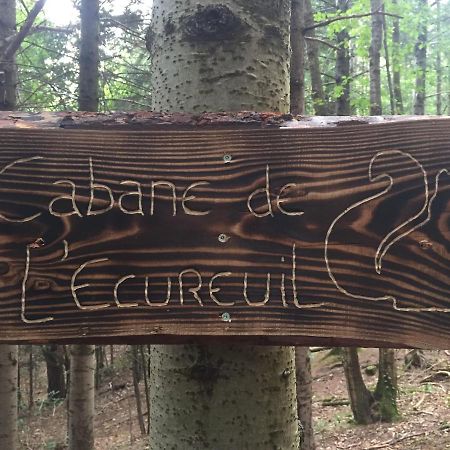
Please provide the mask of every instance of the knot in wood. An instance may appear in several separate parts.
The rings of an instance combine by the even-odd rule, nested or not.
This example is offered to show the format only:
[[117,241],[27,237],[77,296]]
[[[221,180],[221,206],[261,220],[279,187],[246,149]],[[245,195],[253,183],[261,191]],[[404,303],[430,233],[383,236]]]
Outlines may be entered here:
[[205,7],[199,7],[196,13],[186,18],[184,22],[184,34],[187,39],[199,41],[218,41],[234,39],[242,28],[242,20],[232,12],[228,6],[224,5],[209,5]]

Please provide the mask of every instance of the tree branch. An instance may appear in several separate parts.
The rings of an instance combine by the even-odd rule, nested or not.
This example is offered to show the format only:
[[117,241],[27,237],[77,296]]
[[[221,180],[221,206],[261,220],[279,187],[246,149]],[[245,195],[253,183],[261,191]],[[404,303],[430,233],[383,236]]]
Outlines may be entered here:
[[326,26],[337,21],[344,20],[359,18],[367,17],[371,16],[375,14],[379,14],[383,15],[397,18],[401,19],[404,17],[395,14],[379,11],[376,12],[366,13],[350,15],[342,15],[325,20],[321,22],[318,22],[303,29],[303,33],[306,33],[311,30],[320,27]]
[[7,60],[11,58],[17,51],[24,40],[28,34],[37,16],[43,8],[47,0],[37,0],[32,9],[28,15],[23,25],[13,38],[6,48],[3,58]]
[[327,41],[319,38],[317,37],[305,36],[305,38],[306,40],[318,42],[327,46],[337,51],[338,49],[340,48],[330,42]]

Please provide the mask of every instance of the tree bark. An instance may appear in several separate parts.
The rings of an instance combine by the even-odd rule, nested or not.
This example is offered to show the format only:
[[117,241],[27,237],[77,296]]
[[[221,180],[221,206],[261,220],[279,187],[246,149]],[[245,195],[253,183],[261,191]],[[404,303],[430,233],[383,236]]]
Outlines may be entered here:
[[[400,21],[398,17],[393,19],[393,33],[392,37],[393,41],[393,88],[395,100],[395,114],[404,114],[404,109],[403,104],[401,84],[400,57],[400,49],[401,45],[400,34]],[[398,1],[396,0],[392,0],[393,5],[398,6]]]
[[[336,100],[336,115],[351,115],[350,92],[350,56],[348,47],[350,38],[347,30],[343,29],[336,34],[337,45],[339,48],[336,53],[336,85],[340,90]],[[339,13],[344,14],[350,7],[350,0],[337,0],[337,9]]]
[[315,446],[314,431],[312,415],[312,377],[311,368],[310,349],[307,347],[296,347],[296,366],[297,388],[297,406],[300,424],[301,424],[301,450],[315,450]]
[[99,0],[82,0],[80,6],[80,17],[81,31],[79,61],[79,96],[78,98],[79,110],[84,111],[97,111],[99,103],[99,43],[100,39],[99,30]]
[[5,53],[7,49],[7,44],[16,32],[16,5],[15,0],[0,0],[0,9],[1,13],[0,20],[0,110],[10,111],[16,109],[16,98],[17,72],[14,53],[7,59]]
[[419,7],[417,12],[420,16],[418,31],[418,37],[415,46],[414,55],[415,53],[416,71],[415,94],[414,109],[414,114],[419,115],[425,115],[426,83],[427,57],[427,12],[426,10],[428,6],[427,0],[418,0],[418,5]]
[[383,10],[383,0],[371,0],[371,42],[369,54],[370,89],[370,115],[382,115],[381,82],[380,60],[383,32],[382,14],[375,14]]
[[397,373],[395,359],[395,350],[380,348],[379,351],[379,375],[377,384],[374,395],[377,402],[377,409],[379,420],[386,422],[391,422],[399,416],[397,405]]
[[361,424],[368,424],[373,423],[373,419],[371,411],[371,406],[373,402],[373,398],[371,392],[366,387],[361,373],[357,348],[343,348],[343,363],[352,412],[356,423]]
[[304,22],[304,0],[292,0],[291,7],[291,50],[290,87],[290,110],[292,114],[299,115],[303,115],[305,111],[305,40],[303,32]]
[[[306,41],[308,64],[311,82],[312,97],[315,115],[329,115],[328,107],[324,92],[320,67],[319,50],[319,43],[314,40],[315,36],[315,29],[312,28],[304,34],[306,36],[314,39]],[[305,28],[311,27],[314,23],[314,18],[311,0],[304,0],[304,4],[305,10],[304,14],[305,18]]]
[[54,344],[42,346],[43,354],[46,362],[47,372],[47,390],[49,399],[64,399],[66,396],[66,381],[65,376],[64,353],[62,346]]
[[70,356],[71,360],[70,367],[71,372],[70,379],[69,402],[69,428],[68,432],[69,436],[69,450],[94,450],[94,406],[95,388],[94,384],[95,362],[95,350],[93,345],[72,345],[70,349]]
[[[95,374],[96,362],[94,345],[73,345],[70,350],[70,377],[69,400],[69,450],[94,450],[95,387]],[[99,87],[99,44],[100,40],[99,29],[99,0],[81,0],[80,7],[81,34],[79,60],[79,91],[78,104],[80,110],[91,111],[98,111]]]
[[[18,447],[18,394],[17,390],[18,382],[18,346],[14,345],[0,345],[0,449],[16,450]],[[0,45],[0,110],[16,110],[16,104],[17,68],[15,62],[15,54],[5,59],[4,52],[5,48]],[[6,43],[15,33],[16,23],[16,5],[15,0],[0,0],[0,42]]]
[[[389,48],[388,43],[388,38],[386,18],[384,14],[382,16],[383,40],[384,50],[386,65],[386,74],[388,85],[389,92],[390,110],[391,115],[395,115],[396,111],[395,102],[395,98],[392,79],[391,70],[391,64]],[[384,11],[384,4],[383,6],[383,13]]]
[[[289,112],[289,51],[290,0],[230,0],[226,1],[196,0],[158,0],[154,2],[152,27],[147,34],[147,43],[152,56],[154,109],[158,111],[178,111],[193,112],[226,110],[231,111],[251,110]],[[215,450],[246,449],[272,450],[276,448],[299,449],[299,435],[296,402],[294,349],[277,347],[185,345],[181,346],[153,346],[151,352],[151,389],[150,450],[211,448]]]

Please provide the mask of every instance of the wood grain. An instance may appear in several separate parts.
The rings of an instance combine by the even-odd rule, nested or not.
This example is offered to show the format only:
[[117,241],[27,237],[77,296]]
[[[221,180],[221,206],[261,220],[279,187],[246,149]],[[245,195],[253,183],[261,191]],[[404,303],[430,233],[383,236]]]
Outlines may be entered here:
[[[0,342],[36,343],[49,342],[249,342],[265,344],[342,345],[450,348],[450,277],[449,250],[450,198],[450,118],[299,118],[249,113],[194,116],[143,113],[103,115],[83,113],[38,114],[0,113]],[[113,207],[98,215],[109,204],[109,188],[114,199]],[[268,179],[270,207],[265,190]],[[175,208],[172,196],[173,186],[176,192]],[[170,299],[164,304],[170,283]]]

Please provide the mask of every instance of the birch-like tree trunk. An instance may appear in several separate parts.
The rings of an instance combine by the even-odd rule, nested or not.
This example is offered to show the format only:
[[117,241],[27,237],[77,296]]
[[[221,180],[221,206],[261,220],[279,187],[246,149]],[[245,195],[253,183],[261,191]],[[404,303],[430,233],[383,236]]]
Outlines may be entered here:
[[[69,420],[69,450],[94,450],[95,385],[95,370],[96,366],[95,353],[95,345],[71,345],[70,354]],[[78,104],[80,110],[93,111],[98,110],[99,88],[99,0],[81,0],[80,7],[81,35],[79,61],[80,70],[79,81],[79,93]]]
[[[18,381],[18,347],[15,345],[0,345],[0,449],[16,450],[18,447],[18,427],[17,429],[18,417],[17,413],[18,403],[17,389]],[[14,110],[16,107],[16,97],[17,71],[14,54],[11,58],[4,58],[3,52],[6,42],[15,34],[16,24],[16,5],[15,0],[0,0],[0,110]]]
[[[289,70],[290,48],[289,42],[290,0],[184,0],[155,0],[154,5],[152,26],[147,35],[147,43],[152,55],[154,109],[160,111],[183,111],[187,112],[252,110],[289,112]],[[151,385],[150,450],[172,449],[187,450],[207,449],[222,450],[250,450],[299,449],[299,435],[296,402],[294,349],[285,347],[258,347],[242,345],[183,345],[179,346],[153,346],[151,352]]]

